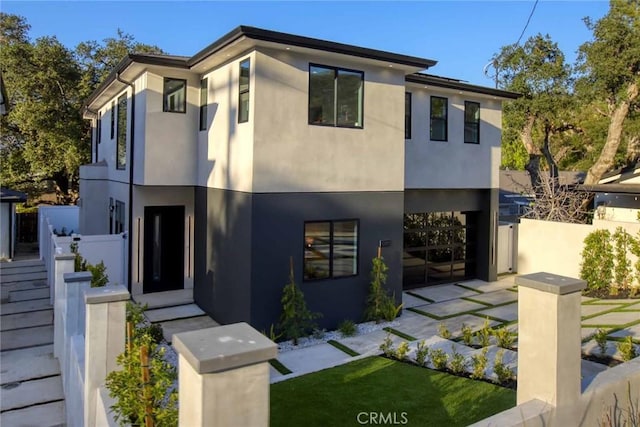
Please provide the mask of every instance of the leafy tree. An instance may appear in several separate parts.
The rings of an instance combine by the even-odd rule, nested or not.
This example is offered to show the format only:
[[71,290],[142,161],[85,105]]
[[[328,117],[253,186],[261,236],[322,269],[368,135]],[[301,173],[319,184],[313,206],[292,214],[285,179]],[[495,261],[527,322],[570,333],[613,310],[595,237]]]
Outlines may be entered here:
[[290,265],[289,283],[283,289],[283,294],[281,299],[283,311],[281,315],[279,326],[287,339],[293,339],[294,346],[298,344],[298,339],[306,335],[317,327],[315,319],[321,316],[319,313],[312,313],[307,307],[302,290],[297,285],[295,282],[293,264],[293,258],[290,258]]

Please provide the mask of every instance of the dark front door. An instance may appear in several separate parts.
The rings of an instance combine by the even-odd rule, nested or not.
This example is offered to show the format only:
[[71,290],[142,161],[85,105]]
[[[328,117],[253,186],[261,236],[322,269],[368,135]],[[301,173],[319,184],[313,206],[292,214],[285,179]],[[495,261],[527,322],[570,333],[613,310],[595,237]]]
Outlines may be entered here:
[[146,293],[180,289],[184,288],[184,206],[147,206],[144,212],[144,271],[143,292]]

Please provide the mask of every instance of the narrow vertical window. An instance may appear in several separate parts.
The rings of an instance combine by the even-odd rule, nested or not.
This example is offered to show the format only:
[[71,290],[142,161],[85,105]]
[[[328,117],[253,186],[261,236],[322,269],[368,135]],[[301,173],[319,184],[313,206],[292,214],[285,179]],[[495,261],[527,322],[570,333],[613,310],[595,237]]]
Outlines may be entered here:
[[447,121],[448,105],[448,100],[447,98],[432,96],[430,104],[430,139],[436,141],[447,141],[448,135],[447,129],[448,127]]
[[125,93],[118,98],[117,113],[117,139],[116,168],[121,170],[126,168],[126,151],[127,129],[127,94]]
[[480,118],[480,104],[476,102],[465,101],[465,114],[464,137],[464,143],[470,143],[479,144],[480,142],[479,138]]
[[114,140],[115,132],[115,116],[116,106],[115,101],[112,101],[111,105],[110,120],[110,139]]
[[114,234],[124,233],[125,217],[125,203],[117,200],[115,202],[115,217]]
[[412,120],[412,94],[406,91],[405,96],[405,139],[411,139],[411,134],[412,128],[411,130]]
[[153,244],[152,257],[152,270],[153,280],[157,281],[161,279],[161,251],[162,247],[161,242],[162,242],[161,229],[161,216],[157,213],[153,218],[153,236],[152,240]]
[[208,79],[206,78],[201,80],[200,85],[200,105],[199,126],[199,130],[202,131],[207,129],[208,91]]
[[243,123],[248,121],[249,117],[250,83],[250,60],[246,59],[240,63],[239,78],[239,91],[238,114],[238,123]]
[[186,87],[187,85],[186,80],[182,79],[168,78],[164,78],[163,97],[163,112],[169,112],[186,113]]
[[100,111],[98,114],[98,116],[96,130],[96,140],[99,145],[101,143],[102,125],[102,115]]

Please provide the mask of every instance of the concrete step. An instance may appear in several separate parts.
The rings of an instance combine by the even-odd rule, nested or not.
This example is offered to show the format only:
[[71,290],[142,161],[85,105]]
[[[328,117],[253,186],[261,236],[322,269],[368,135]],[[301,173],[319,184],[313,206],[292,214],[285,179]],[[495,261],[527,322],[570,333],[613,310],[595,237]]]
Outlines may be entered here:
[[36,299],[49,298],[50,294],[50,291],[48,287],[39,287],[38,289],[22,290],[14,290],[9,293],[8,302],[15,302],[32,300]]
[[0,276],[3,280],[10,276],[22,274],[28,274],[46,272],[44,265],[39,266],[35,266],[12,268],[4,268],[0,269]]
[[0,416],[0,425],[4,426],[21,427],[31,427],[35,426],[44,427],[56,427],[65,425],[66,421],[65,416],[65,407],[63,401],[54,402],[32,406],[22,409],[3,412]]
[[5,331],[23,328],[29,328],[39,326],[51,325],[53,322],[53,310],[51,309],[46,310],[24,313],[20,313],[2,316],[2,319],[0,325],[0,330]]
[[193,303],[193,289],[183,289],[179,290],[162,292],[150,293],[139,295],[133,295],[133,300],[143,305],[147,305],[149,309],[161,308],[182,305]]
[[173,320],[159,323],[163,329],[163,334],[166,341],[170,343],[172,342],[172,336],[177,333],[209,328],[220,325],[210,317],[205,315],[205,316],[194,317],[185,319]]
[[18,282],[31,281],[42,281],[47,279],[47,275],[46,271],[42,271],[42,272],[10,274],[0,276],[0,281],[3,286],[7,284]]
[[145,315],[149,321],[153,323],[192,317],[201,316],[206,313],[195,304],[188,304],[179,306],[148,310],[145,311]]
[[46,325],[21,329],[17,329],[0,332],[0,350],[4,351],[43,345],[53,343],[53,325]]
[[62,400],[64,399],[61,376],[55,376],[46,378],[16,383],[10,383],[2,386],[2,399],[0,403],[0,410],[5,411],[15,409],[25,408],[34,405]]
[[39,259],[31,259],[27,260],[13,261],[4,262],[0,262],[0,272],[5,270],[9,270],[15,268],[23,268],[36,266],[40,266],[44,268],[44,261]]
[[48,289],[46,280],[41,280],[39,281],[32,281],[16,282],[12,282],[8,284],[1,284],[0,288],[2,303],[9,302],[9,297],[10,293],[14,291],[18,291],[40,289]]
[[2,304],[1,311],[2,309],[1,315],[4,316],[6,315],[20,313],[52,309],[49,298],[43,298],[34,300],[24,301]]
[[2,369],[2,374],[0,378],[0,384],[6,384],[16,382],[20,382],[53,376],[61,374],[58,359],[53,356],[53,345],[41,346],[9,351],[1,353]]

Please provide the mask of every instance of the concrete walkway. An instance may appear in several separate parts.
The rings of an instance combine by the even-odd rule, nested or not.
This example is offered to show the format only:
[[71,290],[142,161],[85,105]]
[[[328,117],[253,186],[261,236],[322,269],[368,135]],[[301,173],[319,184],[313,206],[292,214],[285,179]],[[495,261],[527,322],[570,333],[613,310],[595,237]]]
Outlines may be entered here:
[[[425,340],[429,347],[440,348],[449,354],[453,351],[470,356],[480,351],[472,347],[464,346],[460,340],[463,326],[470,327],[474,332],[482,328],[486,320],[492,328],[503,326],[517,332],[517,306],[518,293],[513,281],[516,276],[507,276],[495,282],[485,282],[478,280],[416,289],[403,293],[404,309],[402,315],[390,324],[392,341],[396,347],[402,341],[408,341],[413,352],[419,340]],[[278,382],[301,375],[339,365],[367,356],[381,354],[379,347],[388,334],[384,329],[369,333],[335,339],[339,345],[322,344],[280,353],[277,359],[281,363],[280,370],[271,367],[271,382]],[[599,350],[592,338],[598,328],[604,329],[608,335],[607,355],[621,359],[615,340],[631,335],[636,343],[640,343],[640,299],[626,300],[600,300],[583,297],[582,308],[582,322],[583,354],[594,354]],[[582,360],[583,388],[600,372],[608,368],[604,365]],[[517,353],[506,350],[503,361],[517,372]],[[489,375],[491,375],[493,356],[497,351],[493,337],[489,353]],[[444,340],[438,336],[441,325],[445,326],[452,335],[451,340]],[[282,374],[282,366],[292,372]],[[517,348],[517,337],[514,346]]]
[[0,426],[58,426],[65,424],[65,406],[58,360],[53,357],[53,309],[49,301],[49,292],[44,264],[40,259],[0,263],[0,287],[2,291],[2,301],[0,311]]

